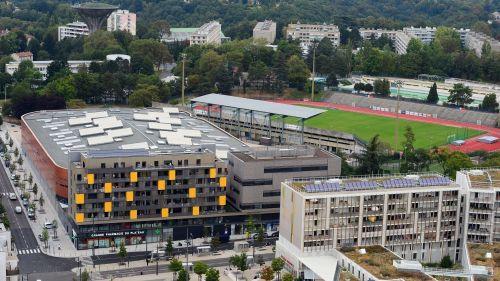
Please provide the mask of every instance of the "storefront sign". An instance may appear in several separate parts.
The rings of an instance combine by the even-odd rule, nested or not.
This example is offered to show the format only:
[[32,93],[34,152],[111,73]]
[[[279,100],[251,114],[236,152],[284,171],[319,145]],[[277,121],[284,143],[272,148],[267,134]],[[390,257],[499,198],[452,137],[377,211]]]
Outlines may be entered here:
[[92,233],[88,236],[90,237],[93,238],[105,238],[123,236],[128,236],[143,235],[147,232],[144,230],[128,230],[126,231],[121,231],[102,233]]

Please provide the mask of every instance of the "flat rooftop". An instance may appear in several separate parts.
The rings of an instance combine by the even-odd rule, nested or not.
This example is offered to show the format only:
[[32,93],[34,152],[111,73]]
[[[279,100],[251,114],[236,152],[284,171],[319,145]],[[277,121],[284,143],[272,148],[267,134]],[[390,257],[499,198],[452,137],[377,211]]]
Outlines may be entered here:
[[[467,246],[470,263],[472,265],[484,266],[489,267],[494,269],[494,280],[500,280],[500,242],[495,243],[467,243]],[[491,253],[491,258],[486,257],[487,253]]]
[[[422,281],[433,280],[433,278],[425,274],[418,272],[400,271],[395,267],[393,265],[393,260],[402,260],[400,258],[390,251],[381,246],[375,245],[377,246],[357,247],[345,247],[340,249],[340,252],[376,277],[383,280],[400,279],[407,281]],[[359,249],[365,249],[366,253],[360,253]]]
[[472,170],[462,171],[467,174],[472,188],[500,188],[500,169],[487,169],[481,170]]
[[298,191],[306,194],[339,192],[344,191],[355,191],[378,190],[401,188],[409,188],[413,189],[417,188],[433,186],[437,187],[442,186],[446,187],[459,186],[454,182],[449,179],[449,178],[437,173],[428,173],[424,174],[400,175],[351,177],[341,178],[296,178],[285,181],[288,185]]
[[68,151],[75,151],[88,152],[103,151],[132,150],[146,150],[150,152],[159,151],[166,153],[188,152],[199,146],[214,146],[217,157],[225,160],[229,151],[247,151],[249,146],[228,133],[202,119],[195,118],[184,112],[180,112],[175,108],[154,108],[148,109],[114,108],[104,109],[98,108],[94,109],[43,111],[39,111],[26,114],[22,118],[55,163],[62,167],[68,167]]
[[335,156],[327,152],[315,147],[305,146],[307,145],[302,146],[275,146],[253,147],[250,150],[246,151],[233,152],[233,155],[243,161],[248,162],[268,160],[270,161],[275,160],[286,159],[309,158],[331,158]]

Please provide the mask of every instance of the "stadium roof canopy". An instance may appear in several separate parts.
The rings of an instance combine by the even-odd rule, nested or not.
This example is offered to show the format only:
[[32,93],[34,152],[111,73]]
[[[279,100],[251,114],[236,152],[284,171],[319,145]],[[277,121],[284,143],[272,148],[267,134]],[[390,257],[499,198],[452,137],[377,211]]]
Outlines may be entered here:
[[326,111],[325,110],[300,106],[291,105],[245,98],[231,96],[218,94],[210,94],[191,99],[191,102],[205,103],[211,105],[216,105],[241,109],[254,111],[273,114],[294,117],[305,119],[313,117]]

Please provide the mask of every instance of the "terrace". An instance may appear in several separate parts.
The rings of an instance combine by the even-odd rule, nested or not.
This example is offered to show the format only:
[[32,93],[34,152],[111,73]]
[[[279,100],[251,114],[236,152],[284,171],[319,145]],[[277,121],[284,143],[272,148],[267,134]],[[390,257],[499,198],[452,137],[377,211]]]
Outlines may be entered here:
[[[485,266],[493,269],[494,273],[493,280],[500,280],[500,243],[491,243],[493,244],[485,243],[469,243],[467,244],[470,263],[472,265]],[[487,253],[491,253],[492,257],[488,258],[486,257]]]
[[402,175],[380,176],[371,176],[340,178],[296,178],[286,181],[288,185],[300,192],[310,193],[333,192],[350,191],[373,190],[378,190],[400,188],[414,188],[434,186],[451,186],[456,184],[448,178],[438,173],[427,173],[425,174]]
[[486,170],[470,170],[467,172],[472,189],[473,188],[500,188],[500,169],[488,169]]
[[[381,246],[375,245],[377,246],[357,247],[340,248],[340,252],[377,278],[382,280],[401,279],[408,281],[421,281],[434,280],[429,276],[417,271],[398,271],[396,267],[393,266],[393,260],[402,260],[397,256]],[[361,248],[365,249],[366,253],[361,254],[359,250]]]

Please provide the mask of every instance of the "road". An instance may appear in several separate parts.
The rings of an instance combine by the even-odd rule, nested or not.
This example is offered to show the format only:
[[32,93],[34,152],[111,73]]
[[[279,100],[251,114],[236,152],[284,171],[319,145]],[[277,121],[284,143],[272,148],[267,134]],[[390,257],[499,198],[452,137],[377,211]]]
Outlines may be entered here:
[[[128,268],[125,264],[122,269],[113,270],[107,271],[101,271],[99,275],[104,278],[107,279],[123,277],[140,275],[141,271],[144,275],[151,274],[156,274],[156,265],[157,264],[153,263],[148,266],[140,267]],[[207,260],[203,261],[210,267],[222,267],[229,266],[228,258],[216,258],[218,259]],[[170,272],[167,265],[163,264],[158,267],[158,272],[161,273]],[[268,261],[272,260],[275,256],[273,252],[268,254],[263,254],[263,260]]]
[[20,274],[24,275],[36,273],[53,272],[60,272],[69,271],[78,265],[73,259],[60,258],[49,256],[41,252],[37,240],[32,231],[27,218],[24,213],[26,210],[23,206],[23,214],[16,214],[14,210],[16,206],[21,206],[20,200],[10,200],[5,194],[14,192],[13,187],[3,166],[0,167],[0,193],[4,194],[1,201],[6,210],[7,216],[10,222],[10,229],[18,253]]

